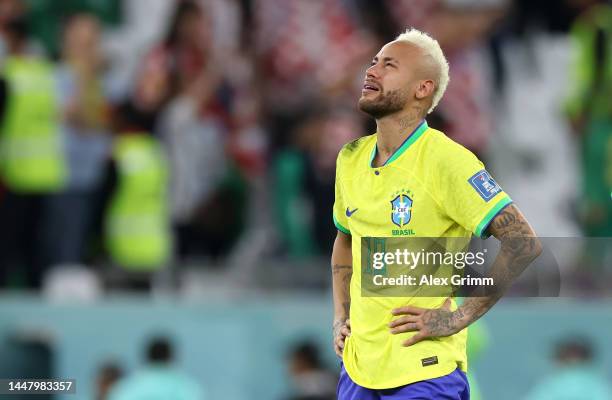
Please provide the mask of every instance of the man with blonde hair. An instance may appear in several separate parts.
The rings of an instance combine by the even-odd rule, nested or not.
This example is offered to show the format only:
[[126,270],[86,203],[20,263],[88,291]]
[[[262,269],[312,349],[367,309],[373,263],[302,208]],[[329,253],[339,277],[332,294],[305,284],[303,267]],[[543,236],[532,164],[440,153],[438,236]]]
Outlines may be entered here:
[[[334,311],[334,346],[343,363],[338,389],[338,400],[469,399],[466,351],[467,326],[484,314],[494,305],[508,286],[541,251],[541,245],[526,219],[474,155],[439,131],[428,127],[425,117],[438,104],[449,82],[449,66],[437,41],[421,31],[410,29],[382,47],[367,70],[359,105],[360,110],[376,119],[377,133],[346,144],[337,158],[334,221],[338,230],[332,256]],[[500,250],[490,270],[491,277],[496,280],[495,289],[480,297],[469,297],[458,307],[453,298],[420,296],[404,297],[366,296],[362,290],[365,283],[375,273],[362,265],[362,254],[370,254],[370,238],[384,243],[393,237],[442,238],[470,238],[472,234],[478,237],[494,236],[501,241]]]

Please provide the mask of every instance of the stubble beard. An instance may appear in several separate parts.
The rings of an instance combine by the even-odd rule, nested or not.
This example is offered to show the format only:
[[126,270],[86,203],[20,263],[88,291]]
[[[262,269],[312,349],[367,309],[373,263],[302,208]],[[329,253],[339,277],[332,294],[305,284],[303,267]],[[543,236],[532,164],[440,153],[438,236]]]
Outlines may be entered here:
[[369,99],[365,97],[360,97],[358,104],[359,109],[375,119],[379,119],[403,110],[407,102],[407,90],[397,89],[386,93],[381,93],[373,99]]

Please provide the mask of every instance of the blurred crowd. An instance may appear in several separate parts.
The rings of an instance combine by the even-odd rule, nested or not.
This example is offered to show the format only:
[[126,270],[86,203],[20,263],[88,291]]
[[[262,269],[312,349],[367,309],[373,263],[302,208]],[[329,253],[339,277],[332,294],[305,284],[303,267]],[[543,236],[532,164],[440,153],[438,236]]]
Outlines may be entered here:
[[[155,395],[166,394],[180,400],[200,400],[209,398],[203,385],[180,368],[176,359],[174,345],[168,337],[160,336],[149,339],[145,353],[144,362],[140,367],[128,373],[124,369],[117,361],[108,361],[99,367],[96,378],[95,400],[126,400]],[[536,377],[529,391],[520,398],[527,400],[542,400],[575,399],[608,400],[612,399],[612,388],[605,373],[601,368],[597,349],[589,337],[574,333],[566,337],[558,337],[548,350],[550,355],[548,372],[541,377]],[[288,393],[283,400],[336,400],[337,373],[322,360],[321,351],[316,342],[308,338],[292,345],[287,352],[285,367],[289,380]],[[477,363],[481,352],[486,349],[488,340],[482,331],[484,326],[476,325],[473,339],[469,343],[470,360]],[[471,399],[480,400],[484,398],[472,369],[468,375]]]
[[[331,219],[336,154],[344,143],[374,131],[373,123],[355,110],[366,66],[379,47],[409,26],[425,30],[439,40],[451,64],[451,84],[437,111],[428,118],[429,126],[442,130],[486,161],[496,160],[495,135],[508,134],[499,125],[512,106],[508,100],[514,54],[507,55],[510,44],[521,43],[528,48],[535,31],[571,39],[575,60],[567,72],[565,100],[558,102],[559,120],[567,121],[576,137],[571,139],[580,154],[575,173],[581,176],[571,198],[561,205],[563,218],[573,221],[588,236],[612,236],[612,109],[608,98],[612,87],[612,7],[602,0],[537,1],[407,0],[368,1],[364,0],[209,0],[99,1],[4,0],[0,1],[0,287],[40,287],[46,271],[54,266],[81,265],[115,267],[137,274],[147,274],[167,266],[196,262],[211,265],[222,264],[238,251],[249,259],[274,258],[305,259],[329,254],[335,232]],[[537,168],[538,157],[525,153],[521,159],[526,168]]]

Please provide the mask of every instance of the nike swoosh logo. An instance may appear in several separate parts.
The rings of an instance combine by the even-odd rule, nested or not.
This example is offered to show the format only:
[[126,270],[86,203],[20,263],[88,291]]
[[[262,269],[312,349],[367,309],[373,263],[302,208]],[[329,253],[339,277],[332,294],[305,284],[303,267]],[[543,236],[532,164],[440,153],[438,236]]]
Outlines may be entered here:
[[353,214],[359,209],[357,208],[353,210],[351,212],[347,206],[346,212],[346,216],[349,217],[353,216],[351,215]]

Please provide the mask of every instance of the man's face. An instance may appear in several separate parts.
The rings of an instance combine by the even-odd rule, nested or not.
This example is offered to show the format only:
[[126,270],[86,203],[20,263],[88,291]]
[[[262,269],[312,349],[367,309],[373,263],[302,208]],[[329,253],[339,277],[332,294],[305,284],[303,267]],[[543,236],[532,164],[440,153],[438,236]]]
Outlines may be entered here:
[[77,56],[86,57],[83,55],[96,51],[99,46],[99,24],[95,18],[87,16],[77,16],[68,26],[64,40],[66,49],[72,56],[79,57]]
[[401,111],[414,97],[416,88],[418,84],[416,70],[419,66],[419,49],[409,43],[401,42],[390,42],[384,46],[374,58],[370,67],[367,69],[359,105],[359,109],[377,119]]

